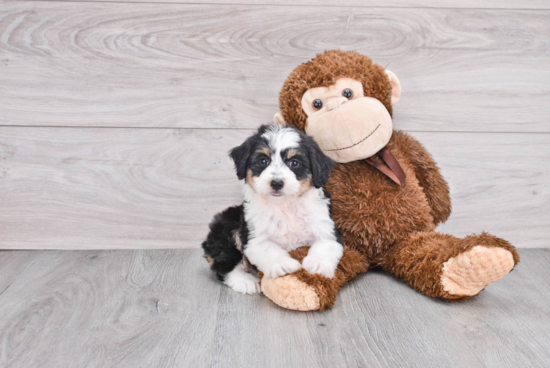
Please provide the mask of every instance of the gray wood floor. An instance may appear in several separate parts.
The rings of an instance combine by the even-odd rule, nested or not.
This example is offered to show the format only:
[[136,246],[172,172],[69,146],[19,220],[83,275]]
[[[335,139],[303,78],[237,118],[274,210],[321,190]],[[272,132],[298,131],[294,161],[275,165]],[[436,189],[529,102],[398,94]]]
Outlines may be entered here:
[[403,97],[395,109],[394,127],[410,132],[431,151],[450,184],[454,213],[440,230],[460,236],[485,229],[509,240],[519,248],[548,247],[550,160],[550,2],[543,0],[347,0],[168,0],[18,1],[0,0],[0,249],[129,249],[125,250],[0,251],[0,367],[514,367],[550,367],[550,249],[519,249],[523,261],[514,272],[467,303],[450,304],[422,296],[386,273],[371,271],[343,289],[332,311],[305,313],[282,310],[262,296],[242,296],[215,281],[198,250],[166,249],[199,247],[213,213],[241,201],[240,188],[226,153],[278,110],[277,94],[286,76],[296,66],[326,49],[358,50],[397,73],[403,86]]
[[548,247],[550,160],[550,2],[543,0],[410,0],[351,0],[345,3],[326,0],[285,0],[41,1],[0,1],[0,240],[0,249],[195,248],[201,243],[213,214],[243,199],[226,152],[249,135],[254,127],[269,121],[278,108],[278,93],[286,76],[296,66],[326,49],[340,48],[362,52],[397,73],[403,86],[403,97],[395,109],[395,127],[410,132],[429,148],[450,184],[454,213],[441,230],[460,236],[485,230],[510,240],[516,247]]
[[371,271],[345,287],[333,309],[325,312],[295,312],[281,309],[262,296],[243,296],[222,285],[213,278],[199,250],[0,251],[0,367],[469,367],[549,367],[550,360],[550,249],[533,250],[521,249],[522,263],[504,279],[487,287],[480,296],[464,303],[451,304],[420,295],[401,282],[380,271]]

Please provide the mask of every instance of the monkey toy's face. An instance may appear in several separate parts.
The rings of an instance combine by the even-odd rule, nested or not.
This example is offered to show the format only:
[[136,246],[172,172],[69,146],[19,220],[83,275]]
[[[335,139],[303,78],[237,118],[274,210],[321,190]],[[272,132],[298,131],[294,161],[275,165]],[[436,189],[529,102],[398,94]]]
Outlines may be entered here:
[[313,137],[325,154],[338,163],[346,163],[362,160],[375,167],[400,185],[405,185],[405,174],[396,159],[387,147],[393,132],[391,112],[392,106],[400,99],[401,87],[395,74],[372,62],[370,58],[355,52],[336,50],[331,50],[319,55],[310,61],[299,66],[290,74],[284,84],[279,97],[281,113],[275,114],[274,120],[281,124],[292,123]]
[[387,109],[377,98],[365,97],[362,83],[351,78],[340,78],[332,85],[328,87],[320,87],[308,89],[304,94],[301,100],[301,105],[308,118],[305,127],[305,132],[314,138],[323,150],[325,154],[337,162],[344,163],[369,158],[381,150],[390,140],[392,133],[392,119]]

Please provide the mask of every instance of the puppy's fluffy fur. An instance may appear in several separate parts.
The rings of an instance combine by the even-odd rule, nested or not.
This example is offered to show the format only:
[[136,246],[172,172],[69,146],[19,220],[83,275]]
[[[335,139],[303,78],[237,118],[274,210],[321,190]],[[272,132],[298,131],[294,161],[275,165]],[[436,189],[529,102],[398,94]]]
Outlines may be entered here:
[[[303,268],[313,274],[318,273],[331,279],[343,253],[342,239],[329,215],[330,198],[321,188],[328,180],[333,163],[310,137],[294,128],[272,124],[260,127],[257,133],[246,140],[242,145],[231,150],[230,156],[234,160],[238,178],[245,179],[243,205],[229,208],[215,216],[210,225],[210,233],[202,245],[207,259],[220,280],[238,292],[252,294],[260,291],[259,280],[253,273],[257,270],[262,271],[266,277],[276,278]],[[301,264],[289,256],[288,251],[307,245],[312,246]]]

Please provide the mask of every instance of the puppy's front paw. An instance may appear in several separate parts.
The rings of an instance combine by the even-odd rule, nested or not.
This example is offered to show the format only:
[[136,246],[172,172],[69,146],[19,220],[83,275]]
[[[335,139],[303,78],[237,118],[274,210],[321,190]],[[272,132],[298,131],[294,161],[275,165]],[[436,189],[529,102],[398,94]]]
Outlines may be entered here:
[[304,269],[313,274],[318,273],[328,278],[333,278],[338,263],[326,257],[322,257],[315,255],[309,255],[304,258],[302,265]]
[[302,267],[299,261],[292,258],[285,258],[280,261],[271,265],[262,271],[266,277],[272,278],[276,278],[292,272],[296,271]]
[[260,287],[259,278],[249,273],[239,270],[235,271],[237,272],[232,272],[227,275],[224,283],[230,287],[234,290],[243,294],[254,294],[260,292]]

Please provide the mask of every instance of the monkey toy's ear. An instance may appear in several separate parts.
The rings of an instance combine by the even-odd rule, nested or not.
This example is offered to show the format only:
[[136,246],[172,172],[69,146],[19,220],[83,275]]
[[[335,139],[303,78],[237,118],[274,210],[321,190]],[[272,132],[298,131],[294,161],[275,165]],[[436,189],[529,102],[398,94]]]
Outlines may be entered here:
[[280,112],[276,112],[273,117],[273,121],[274,123],[284,127],[287,125],[281,113]]
[[386,72],[389,78],[392,88],[391,104],[392,106],[396,104],[399,100],[401,95],[401,86],[399,80],[395,74],[391,71],[389,70],[384,71]]
[[246,175],[247,165],[248,160],[251,153],[252,144],[251,143],[251,139],[249,138],[241,145],[232,149],[229,153],[230,156],[234,162],[237,175],[239,180],[244,179]]

